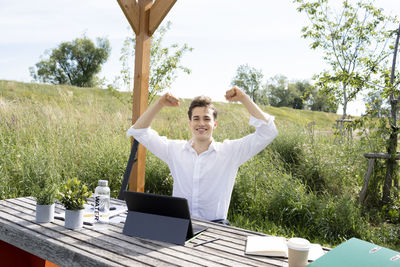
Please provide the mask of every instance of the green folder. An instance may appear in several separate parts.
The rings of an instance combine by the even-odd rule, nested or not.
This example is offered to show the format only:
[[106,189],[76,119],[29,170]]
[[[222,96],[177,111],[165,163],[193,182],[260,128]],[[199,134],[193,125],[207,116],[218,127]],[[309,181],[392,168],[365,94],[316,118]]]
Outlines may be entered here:
[[313,262],[306,266],[317,267],[321,266],[326,267],[332,267],[336,266],[345,267],[355,267],[359,266],[364,267],[386,267],[395,266],[400,267],[400,252],[399,252],[373,244],[356,238],[351,238],[351,239],[341,244]]

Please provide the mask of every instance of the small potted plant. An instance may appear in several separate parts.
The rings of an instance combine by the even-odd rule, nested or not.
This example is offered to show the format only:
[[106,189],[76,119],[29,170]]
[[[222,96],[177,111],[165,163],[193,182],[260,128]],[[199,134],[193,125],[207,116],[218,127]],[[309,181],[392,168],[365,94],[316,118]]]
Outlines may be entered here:
[[65,228],[70,229],[80,229],[83,225],[83,221],[84,205],[87,201],[87,198],[91,196],[86,185],[82,184],[76,177],[72,179],[68,179],[66,183],[61,186],[59,194],[59,200],[65,208]]
[[57,185],[54,180],[55,179],[42,177],[32,185],[32,195],[36,200],[36,222],[41,223],[45,223],[54,221],[54,213],[55,203],[57,199],[58,191]]

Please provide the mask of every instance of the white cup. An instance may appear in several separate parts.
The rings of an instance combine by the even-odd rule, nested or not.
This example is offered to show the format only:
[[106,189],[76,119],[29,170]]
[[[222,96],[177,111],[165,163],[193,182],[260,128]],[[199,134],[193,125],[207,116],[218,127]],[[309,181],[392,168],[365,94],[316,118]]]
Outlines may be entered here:
[[308,263],[308,255],[310,247],[310,243],[307,239],[299,238],[290,238],[287,243],[288,249],[289,267],[303,267],[307,265]]

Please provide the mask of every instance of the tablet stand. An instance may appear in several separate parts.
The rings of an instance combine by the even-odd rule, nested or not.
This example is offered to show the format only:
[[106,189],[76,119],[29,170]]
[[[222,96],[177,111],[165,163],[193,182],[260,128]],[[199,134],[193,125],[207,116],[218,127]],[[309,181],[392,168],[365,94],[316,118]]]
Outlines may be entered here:
[[133,211],[129,211],[124,225],[123,232],[125,235],[138,237],[161,241],[167,242],[180,245],[184,245],[185,243],[188,231],[190,220],[186,219],[173,217],[158,215]]

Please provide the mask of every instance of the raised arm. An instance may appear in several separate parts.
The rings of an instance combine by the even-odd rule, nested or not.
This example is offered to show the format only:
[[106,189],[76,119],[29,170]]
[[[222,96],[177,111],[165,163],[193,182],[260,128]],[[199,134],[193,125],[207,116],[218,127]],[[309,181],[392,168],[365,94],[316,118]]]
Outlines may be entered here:
[[239,102],[243,104],[251,115],[256,118],[259,119],[263,120],[268,123],[268,120],[264,115],[263,111],[253,102],[251,98],[240,89],[237,87],[233,87],[233,88],[227,91],[225,95],[226,100],[234,102]]
[[174,107],[179,106],[179,100],[175,97],[172,95],[168,93],[167,93],[162,96],[143,113],[137,120],[134,124],[133,127],[135,129],[141,129],[150,127],[152,122],[157,114],[161,111],[162,108],[166,106]]

